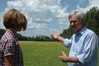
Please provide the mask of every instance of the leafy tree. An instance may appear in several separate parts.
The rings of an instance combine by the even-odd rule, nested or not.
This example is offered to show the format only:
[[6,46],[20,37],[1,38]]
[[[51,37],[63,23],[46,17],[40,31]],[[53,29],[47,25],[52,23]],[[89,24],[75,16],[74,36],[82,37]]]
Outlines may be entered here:
[[65,29],[62,34],[59,35],[63,37],[66,38],[70,38],[73,33],[72,29],[70,28],[66,29]]
[[86,24],[88,27],[88,28],[92,29],[99,37],[99,32],[98,34],[99,30],[99,9],[96,8],[98,7],[92,7],[90,10],[85,13],[85,18]]
[[0,39],[5,32],[5,30],[4,29],[0,29]]

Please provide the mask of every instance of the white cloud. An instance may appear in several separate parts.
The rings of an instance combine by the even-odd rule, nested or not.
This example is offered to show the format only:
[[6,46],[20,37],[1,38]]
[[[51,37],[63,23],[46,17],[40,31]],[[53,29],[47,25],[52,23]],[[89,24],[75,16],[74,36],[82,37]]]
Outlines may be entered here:
[[77,4],[85,4],[83,3],[87,0],[79,0],[79,3]]
[[[96,7],[99,9],[99,0],[88,0],[89,4],[86,8],[83,8],[78,5],[76,6],[77,8],[77,10],[81,11],[85,13],[85,12],[90,10],[91,8],[95,6]],[[80,0],[80,1],[81,1],[82,0]],[[86,0],[84,0],[84,1],[85,1]]]
[[[68,6],[72,4],[66,5],[64,7],[60,5],[61,0],[16,0],[14,1],[8,1],[7,3],[7,7],[4,12],[4,13],[8,10],[14,8],[18,10],[23,13],[25,13],[23,14],[27,17],[28,23],[27,30],[24,32],[22,32],[20,33],[26,36],[30,36],[41,35],[45,35],[50,36],[51,33],[58,33],[58,34],[62,32],[65,29],[69,27],[68,17],[69,13],[68,11],[67,13],[67,7],[69,10]],[[84,8],[83,8],[79,5],[82,4],[81,1],[82,3],[83,1],[83,5],[86,0],[79,0],[79,4],[78,5],[74,5],[78,8],[75,10],[79,10],[85,13],[87,11],[92,7],[95,6],[99,8],[99,0],[88,0],[89,2],[88,6]],[[0,18],[2,18],[3,13],[0,13]],[[2,25],[0,22],[0,27],[2,27]]]
[[3,13],[2,11],[0,14],[0,28],[4,28],[3,23],[3,15],[2,17]]
[[89,0],[89,6],[91,7],[95,6],[99,8],[99,0]]
[[66,14],[66,11],[67,7],[62,8],[60,2],[62,0],[14,0],[16,1],[11,1],[7,2],[7,6],[8,5],[6,9],[5,8],[5,12],[10,9],[14,8],[18,10],[23,13],[25,13],[23,14],[27,17],[28,23],[27,30],[24,32],[20,32],[24,35],[30,36],[41,35],[48,35],[48,37],[51,33],[55,32],[59,32],[58,33],[62,31],[70,25],[66,25],[69,23],[67,22],[66,22],[68,14],[67,12]]

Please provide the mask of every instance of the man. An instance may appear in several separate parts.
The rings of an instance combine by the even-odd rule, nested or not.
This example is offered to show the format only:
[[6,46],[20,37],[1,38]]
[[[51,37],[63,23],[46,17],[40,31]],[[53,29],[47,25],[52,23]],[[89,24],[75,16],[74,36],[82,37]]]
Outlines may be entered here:
[[62,37],[56,34],[51,34],[52,37],[61,41],[65,44],[64,45],[70,48],[70,52],[68,57],[64,52],[62,52],[62,55],[58,57],[64,62],[68,62],[68,66],[97,66],[98,47],[98,38],[96,34],[91,30],[86,27],[84,23],[85,23],[85,21],[84,14],[80,12],[74,11],[69,15],[69,17],[70,25],[74,33],[70,39],[65,38],[67,39],[65,39]]

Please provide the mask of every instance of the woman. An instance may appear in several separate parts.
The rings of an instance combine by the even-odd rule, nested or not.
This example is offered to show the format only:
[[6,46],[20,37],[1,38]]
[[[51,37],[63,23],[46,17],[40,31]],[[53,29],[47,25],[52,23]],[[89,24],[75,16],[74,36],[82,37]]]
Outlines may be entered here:
[[4,15],[3,19],[3,23],[6,29],[7,29],[3,36],[2,37],[0,41],[0,66],[24,66],[23,61],[22,51],[19,45],[16,35],[16,33],[21,31],[22,30],[26,30],[27,25],[27,21],[25,16],[17,10],[16,9],[12,9],[10,10],[6,13]]

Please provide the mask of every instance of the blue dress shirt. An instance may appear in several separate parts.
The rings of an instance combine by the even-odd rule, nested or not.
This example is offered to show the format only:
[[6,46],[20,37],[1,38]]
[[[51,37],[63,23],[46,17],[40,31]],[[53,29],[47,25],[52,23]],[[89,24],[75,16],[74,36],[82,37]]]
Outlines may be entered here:
[[70,62],[69,61],[68,66],[97,66],[97,60],[98,56],[97,58],[98,54],[98,38],[96,34],[92,31],[91,30],[86,28],[87,27],[83,27],[82,30],[81,30],[78,32],[72,35],[71,39],[67,39],[67,37],[64,41],[64,45],[70,48],[70,50],[69,57],[73,57],[76,56],[81,63],[72,63]]

